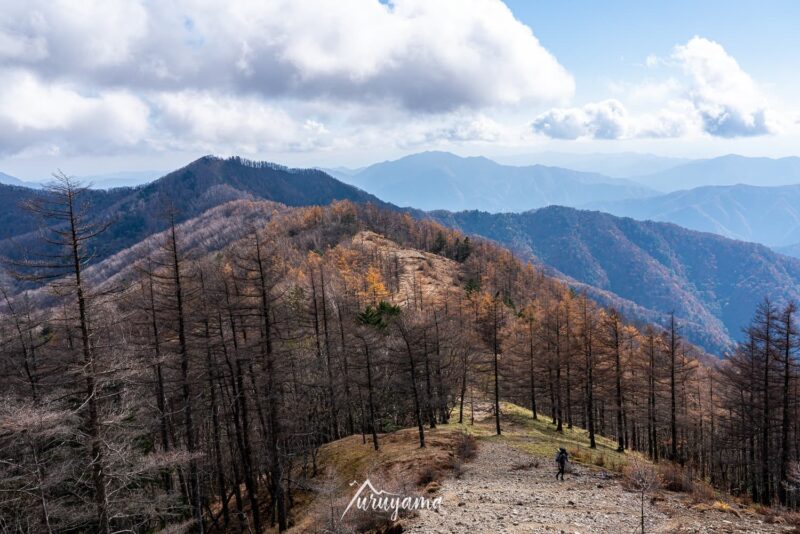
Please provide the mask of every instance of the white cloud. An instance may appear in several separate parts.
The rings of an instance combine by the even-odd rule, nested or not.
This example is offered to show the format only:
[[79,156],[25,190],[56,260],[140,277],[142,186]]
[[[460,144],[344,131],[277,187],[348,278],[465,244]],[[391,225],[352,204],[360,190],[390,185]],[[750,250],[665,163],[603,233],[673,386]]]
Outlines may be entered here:
[[705,131],[712,135],[724,137],[759,135],[777,131],[777,126],[763,94],[751,77],[741,69],[736,60],[726,52],[720,44],[700,37],[694,37],[685,45],[677,46],[672,55],[691,79],[688,97],[694,104],[703,121]]
[[[508,104],[562,101],[573,95],[574,80],[500,0],[395,0],[385,5],[376,0],[316,0],[232,1],[180,0],[173,2],[148,2],[144,0],[96,0],[85,2],[35,0],[17,5],[0,23],[0,34],[16,35],[19,42],[36,42],[48,52],[24,63],[48,75],[79,79],[90,85],[136,85],[151,89],[210,90],[256,94],[266,97],[329,98],[360,101],[376,99],[427,112]],[[31,48],[20,43],[11,48]]]
[[152,98],[158,118],[156,122],[162,137],[158,142],[161,147],[180,150],[253,154],[265,151],[309,150],[323,145],[329,132],[322,123],[311,119],[301,122],[294,119],[284,110],[267,104],[258,98],[228,97],[206,92],[183,91],[161,93]]
[[553,138],[562,139],[592,138],[599,139],[615,139],[625,137],[630,129],[630,121],[627,110],[618,100],[610,99],[596,103],[591,103],[579,108],[559,108],[553,109],[540,115],[533,121],[532,126],[533,131]]
[[[0,84],[5,98],[0,104],[0,121],[9,128],[0,137],[0,154],[12,154],[31,150],[113,152],[140,145],[150,149],[228,151],[252,154],[275,150],[299,150],[359,143],[364,138],[380,139],[382,130],[396,135],[405,130],[422,139],[489,142],[504,138],[506,131],[483,113],[566,102],[574,93],[574,79],[500,0],[353,0],[291,0],[249,1],[176,0],[168,3],[145,0],[33,0],[18,2],[0,0]],[[379,133],[371,137],[364,132],[370,128]]]
[[648,67],[664,65],[680,69],[684,79],[671,76],[663,80],[649,79],[637,84],[610,84],[616,96],[645,111],[633,114],[617,99],[587,104],[581,107],[555,108],[539,115],[531,125],[533,132],[553,138],[564,139],[591,138],[602,139],[682,137],[704,135],[728,138],[770,134],[780,130],[776,115],[768,106],[767,99],[755,82],[718,43],[696,36],[683,45],[676,46],[668,61],[649,54],[645,62]]
[[19,70],[0,70],[0,153],[9,154],[27,150],[41,150],[45,152],[83,152],[94,153],[133,147],[144,140],[148,130],[148,107],[138,98],[123,90],[108,90],[93,94],[84,94],[68,84],[58,83],[46,83],[30,73]]

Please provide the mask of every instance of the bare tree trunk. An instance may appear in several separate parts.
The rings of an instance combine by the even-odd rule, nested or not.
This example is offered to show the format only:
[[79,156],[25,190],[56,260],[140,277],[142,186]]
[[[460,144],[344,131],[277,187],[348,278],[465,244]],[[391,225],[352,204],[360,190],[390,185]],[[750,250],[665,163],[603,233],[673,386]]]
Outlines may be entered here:
[[500,397],[500,391],[498,365],[499,352],[498,329],[499,331],[498,316],[498,300],[496,295],[493,301],[493,312],[492,339],[494,382],[494,398],[495,412],[496,434],[501,436],[500,409],[499,401]]
[[270,304],[267,285],[265,265],[258,234],[255,233],[256,256],[259,278],[259,294],[261,302],[262,335],[261,354],[264,365],[267,382],[268,415],[269,425],[269,446],[271,461],[271,475],[270,480],[271,490],[277,509],[279,531],[283,533],[288,527],[285,501],[283,487],[283,468],[279,445],[279,438],[281,434],[281,427],[279,415],[279,409],[280,401],[276,373],[275,356],[272,343],[272,329],[270,313]]
[[674,312],[670,313],[670,340],[669,344],[670,362],[670,430],[671,434],[670,455],[670,460],[677,461],[678,457],[677,450],[677,440],[676,403],[676,366],[677,336]]
[[[178,329],[178,349],[180,360],[181,385],[186,435],[187,451],[191,454],[195,452],[195,432],[193,418],[192,396],[190,386],[189,368],[190,364],[186,333],[184,301],[181,272],[181,262],[179,257],[174,217],[171,222],[169,245],[172,263],[172,270]],[[189,473],[190,497],[197,530],[201,533],[205,531],[202,513],[202,500],[197,462],[193,455],[189,462]]]
[[529,351],[529,375],[530,397],[530,404],[532,413],[532,417],[534,420],[538,419],[537,411],[536,398],[535,362],[534,335],[533,312],[530,312],[528,319]]
[[789,438],[790,416],[790,391],[791,357],[795,343],[793,339],[794,329],[793,325],[795,309],[794,303],[789,303],[783,311],[783,368],[782,409],[781,442],[780,476],[779,491],[779,498],[781,505],[787,505],[787,493],[786,488],[789,466],[789,451],[790,447]]
[[424,430],[423,426],[420,403],[417,388],[417,383],[414,357],[410,342],[409,335],[404,326],[400,326],[399,330],[404,341],[408,358],[410,373],[411,386],[413,394],[414,411],[419,433],[420,448],[425,448],[425,443]]

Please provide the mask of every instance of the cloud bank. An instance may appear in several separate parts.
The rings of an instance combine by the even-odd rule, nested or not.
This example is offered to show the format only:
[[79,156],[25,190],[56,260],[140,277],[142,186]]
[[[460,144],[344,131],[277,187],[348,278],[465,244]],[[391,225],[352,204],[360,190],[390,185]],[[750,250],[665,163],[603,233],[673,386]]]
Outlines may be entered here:
[[[186,0],[155,2],[143,0],[33,0],[23,3],[7,0],[0,15],[0,86],[6,87],[0,107],[0,124],[17,134],[17,139],[0,138],[0,152],[7,154],[37,147],[62,151],[81,150],[85,146],[123,149],[138,144],[165,146],[174,134],[177,144],[186,145],[188,136],[204,147],[222,142],[234,149],[303,148],[318,145],[320,132],[308,124],[337,121],[336,111],[339,106],[369,106],[419,116],[475,111],[494,107],[566,102],[574,93],[574,79],[500,0],[394,0],[385,5],[377,0],[302,1],[276,0],[270,2]],[[7,89],[21,80],[34,90],[28,98],[21,90]],[[31,99],[47,98],[45,109],[37,110]],[[86,132],[93,126],[103,127],[96,133]]]

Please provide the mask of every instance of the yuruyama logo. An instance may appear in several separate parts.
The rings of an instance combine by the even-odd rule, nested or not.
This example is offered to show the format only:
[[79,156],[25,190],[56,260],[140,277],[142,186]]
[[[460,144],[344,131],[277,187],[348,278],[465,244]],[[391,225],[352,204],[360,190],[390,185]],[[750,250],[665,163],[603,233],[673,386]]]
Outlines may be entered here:
[[[390,517],[393,521],[397,519],[401,510],[408,511],[427,509],[428,510],[438,510],[442,504],[442,497],[430,498],[422,496],[409,496],[376,489],[368,479],[361,484],[342,514],[341,519],[354,507],[364,512],[392,513]],[[355,480],[350,483],[351,488],[359,483]]]

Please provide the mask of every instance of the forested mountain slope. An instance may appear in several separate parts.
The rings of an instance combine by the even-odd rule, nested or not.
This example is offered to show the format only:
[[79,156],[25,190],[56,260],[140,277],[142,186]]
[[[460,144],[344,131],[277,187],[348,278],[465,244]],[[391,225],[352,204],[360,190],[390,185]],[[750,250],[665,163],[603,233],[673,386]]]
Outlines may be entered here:
[[[752,437],[765,435],[759,424],[738,419],[742,391],[757,391],[759,341],[764,334],[768,350],[779,345],[779,326],[760,334],[763,316],[775,326],[784,318],[775,307],[762,307],[751,331],[756,341],[741,346],[732,360],[710,367],[700,351],[680,338],[680,329],[631,324],[615,310],[605,309],[501,247],[389,209],[343,201],[323,207],[286,208],[274,203],[239,199],[206,212],[201,219],[177,223],[120,256],[89,267],[92,231],[79,227],[77,248],[70,234],[54,235],[77,256],[64,260],[65,277],[47,286],[54,298],[45,307],[24,295],[3,299],[0,309],[0,371],[6,379],[0,411],[0,474],[0,516],[16,524],[29,520],[56,530],[96,531],[105,522],[111,530],[145,530],[167,524],[217,524],[263,531],[273,517],[281,531],[302,519],[291,512],[308,492],[326,494],[328,481],[315,462],[321,446],[342,437],[361,434],[365,450],[378,450],[392,443],[392,431],[409,426],[420,447],[440,435],[428,428],[466,420],[472,395],[494,399],[490,428],[500,431],[518,423],[499,403],[507,400],[553,418],[553,432],[562,435],[575,425],[588,429],[588,447],[606,435],[620,451],[631,449],[691,466],[692,472],[713,472],[725,491],[752,492],[765,504],[788,473],[786,463],[768,466],[766,482],[749,488],[744,475],[769,448]],[[795,421],[766,426],[767,442],[786,450]],[[753,396],[749,411],[780,413],[783,400],[778,389],[770,398]],[[45,473],[49,483],[34,494],[26,490]],[[782,377],[778,358],[765,359],[774,377]],[[797,376],[788,376],[787,397],[796,391]],[[412,489],[419,479],[403,481]]]
[[[89,190],[84,201],[93,206],[90,217],[94,220],[113,222],[109,229],[96,244],[96,254],[101,259],[132,246],[146,237],[167,227],[170,213],[180,223],[228,201],[238,199],[272,200],[291,206],[327,204],[335,200],[348,200],[385,205],[380,200],[352,186],[343,183],[318,170],[306,169],[292,169],[269,163],[253,162],[239,158],[221,158],[206,156],[149,184],[135,188],[118,188],[107,190]],[[16,242],[35,243],[35,231],[39,222],[24,210],[21,204],[41,193],[36,190],[0,185],[0,197],[6,209],[0,217],[0,222],[9,223],[0,227],[0,255],[19,255],[20,251],[9,238],[17,236]]]
[[466,232],[481,235],[506,245],[524,256],[535,257],[543,263],[578,281],[610,292],[658,313],[664,321],[668,313],[674,310],[677,316],[687,321],[687,335],[694,341],[713,351],[723,350],[732,339],[741,339],[752,309],[766,296],[777,302],[800,298],[800,261],[776,253],[761,245],[727,239],[716,235],[688,230],[672,224],[633,220],[596,212],[560,207],[549,207],[520,214],[491,214],[477,211],[454,213],[435,212],[430,215],[443,223]]
[[[0,247],[5,240],[17,236],[21,236],[36,231],[42,222],[24,209],[25,204],[41,196],[44,191],[27,187],[0,184],[0,236]],[[127,188],[119,188],[107,191],[90,190],[86,195],[85,202],[91,204],[98,213],[103,213],[116,203],[131,194],[132,190]]]
[[[712,351],[723,351],[733,339],[739,339],[750,309],[765,295],[780,301],[797,296],[799,279],[797,262],[753,244],[733,241],[664,224],[634,221],[591,212],[552,207],[519,214],[491,214],[480,212],[435,212],[430,215],[446,225],[493,239],[571,278],[575,287],[584,290],[600,302],[613,305],[635,318],[664,324],[667,314],[674,309],[689,338]],[[324,204],[344,199],[397,209],[371,195],[316,170],[295,170],[268,163],[256,163],[234,158],[204,157],[144,187],[86,192],[85,201],[93,207],[90,218],[114,223],[93,245],[97,259],[108,258],[167,228],[170,211],[178,224],[234,199],[271,200],[290,206]],[[16,257],[35,252],[38,220],[22,210],[19,203],[41,195],[41,191],[1,185],[4,204],[10,208],[1,215],[4,240],[0,240],[0,255]],[[207,228],[223,225],[232,217],[212,214],[200,219]],[[242,236],[246,229],[228,221],[232,237]],[[406,210],[413,217],[424,218],[429,215],[417,210]],[[651,200],[643,199],[629,206],[647,206]],[[111,274],[113,262],[105,266]]]
[[[574,286],[586,291],[600,302],[616,306],[632,317],[664,324],[667,313],[674,309],[690,340],[719,353],[738,337],[752,307],[766,295],[780,301],[797,295],[798,263],[753,244],[732,241],[668,225],[625,220],[597,213],[553,207],[520,214],[457,213],[435,212],[431,216],[449,226],[493,239],[571,278]],[[316,170],[294,170],[271,164],[250,162],[236,158],[204,157],[144,187],[86,192],[86,202],[92,205],[91,219],[113,222],[108,231],[93,243],[97,259],[108,258],[167,228],[167,211],[174,213],[176,222],[189,220],[233,199],[269,199],[291,206],[322,204],[343,199],[389,207],[379,199]],[[16,257],[35,252],[39,221],[22,210],[19,203],[41,195],[41,191],[0,185],[4,205],[10,208],[2,213],[4,240],[0,240],[0,255]],[[219,226],[232,218],[213,214],[201,219],[206,227]],[[247,230],[228,223],[235,238]],[[423,211],[407,210],[414,218],[428,217]],[[643,198],[634,205],[645,206],[651,201]]]

